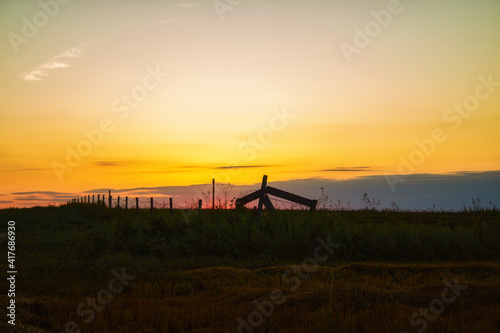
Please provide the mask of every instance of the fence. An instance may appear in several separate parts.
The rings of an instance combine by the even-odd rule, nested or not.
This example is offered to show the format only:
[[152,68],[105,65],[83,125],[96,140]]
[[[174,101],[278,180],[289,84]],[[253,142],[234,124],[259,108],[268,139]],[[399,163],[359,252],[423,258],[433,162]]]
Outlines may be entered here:
[[[172,214],[174,209],[182,209],[183,207],[176,205],[174,205],[172,196],[168,199],[168,205],[164,202],[158,202],[152,197],[145,199],[142,197],[129,198],[128,196],[122,197],[118,196],[115,200],[109,190],[108,196],[99,194],[86,195],[72,199],[66,203],[75,203],[92,204],[110,208],[133,209],[139,211],[139,209],[150,209],[152,217],[154,209],[169,209]],[[202,200],[198,199],[197,208],[201,210],[202,208]],[[214,209],[213,205],[212,209]]]
[[[181,207],[173,204],[173,198],[169,196],[168,205],[165,202],[161,203],[155,201],[153,197],[145,199],[142,197],[129,198],[128,196],[122,197],[118,196],[114,199],[109,189],[107,198],[105,194],[97,194],[87,195],[72,199],[67,203],[77,203],[92,204],[104,206],[111,208],[134,209],[138,210],[140,209],[149,208],[151,212],[151,218],[155,208],[160,209],[169,209],[171,214],[176,209],[184,209]],[[312,213],[315,209],[317,204],[317,200],[312,200],[272,187],[267,185],[267,175],[264,174],[261,189],[237,199],[235,203],[236,208],[241,207],[250,202],[259,199],[258,208],[258,215],[261,216],[262,206],[266,207],[270,211],[274,211],[275,209],[268,195],[271,195],[280,198],[302,205],[309,207]],[[215,179],[212,179],[212,210],[215,209]],[[198,199],[197,209],[202,210],[202,199]]]
[[236,200],[236,206],[241,207],[248,203],[257,199],[259,199],[257,211],[258,216],[260,216],[264,205],[267,209],[267,210],[273,212],[275,209],[268,195],[268,194],[309,207],[311,212],[314,212],[317,204],[317,200],[313,200],[302,197],[267,185],[267,175],[264,175],[261,187],[261,189],[251,193],[247,195]]

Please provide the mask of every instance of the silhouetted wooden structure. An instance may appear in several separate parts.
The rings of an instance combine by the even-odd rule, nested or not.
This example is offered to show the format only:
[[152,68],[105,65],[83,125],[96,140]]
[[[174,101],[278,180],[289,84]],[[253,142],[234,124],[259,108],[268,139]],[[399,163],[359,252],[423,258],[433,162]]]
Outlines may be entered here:
[[[241,198],[236,199],[236,208],[241,207],[250,202],[259,199],[257,213],[259,217],[261,215],[263,205],[269,211],[274,211],[275,209],[268,195],[271,195],[309,207],[312,213],[316,208],[317,200],[313,200],[290,193],[267,185],[267,175],[264,174],[261,189],[251,193]],[[90,204],[90,195],[89,195],[72,199],[67,203],[81,203]],[[97,203],[99,205],[106,206],[106,199],[104,194],[97,194],[97,202],[95,202],[94,195],[92,195],[92,204]],[[215,209],[215,178],[212,181],[212,210]],[[108,190],[108,207],[111,209],[113,205],[111,190]],[[154,208],[154,198],[150,197],[150,210],[151,218],[153,218]],[[173,213],[173,201],[171,196],[169,199],[169,205],[170,213]],[[135,197],[135,207],[138,212],[139,210],[139,198]],[[115,208],[121,208],[120,201],[120,196],[118,196]],[[200,211],[203,208],[201,199],[199,199],[197,207]],[[125,198],[125,209],[128,209],[128,195]]]
[[271,201],[268,196],[268,194],[309,207],[312,213],[315,209],[317,204],[317,200],[313,200],[309,199],[284,191],[267,185],[267,175],[264,175],[261,187],[261,189],[251,193],[243,197],[236,200],[236,207],[241,207],[248,203],[257,199],[259,199],[257,210],[258,216],[261,216],[262,208],[264,205],[268,211],[274,211],[275,209]]

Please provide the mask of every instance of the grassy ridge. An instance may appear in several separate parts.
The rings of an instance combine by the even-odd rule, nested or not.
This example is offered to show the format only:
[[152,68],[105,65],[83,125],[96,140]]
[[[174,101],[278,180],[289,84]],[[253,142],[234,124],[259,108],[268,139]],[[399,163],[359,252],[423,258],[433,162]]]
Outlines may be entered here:
[[[411,213],[367,210],[357,211],[318,211],[313,214],[305,211],[282,211],[257,219],[251,211],[217,210],[190,214],[188,221],[180,211],[157,210],[151,220],[148,211],[130,211],[80,204],[57,207],[0,210],[0,220],[16,220],[19,316],[20,324],[16,332],[62,332],[67,321],[74,320],[86,332],[234,332],[238,324],[236,317],[245,318],[256,309],[253,302],[267,300],[273,288],[282,290],[288,299],[254,332],[309,332],[311,328],[319,332],[367,332],[416,330],[408,324],[408,316],[440,295],[444,279],[457,278],[468,286],[468,294],[448,307],[445,314],[432,323],[432,331],[467,332],[477,330],[492,332],[500,325],[499,293],[500,287],[500,213],[496,211]],[[133,283],[87,325],[76,312],[76,306],[105,287],[112,276],[110,270],[122,268],[136,277]],[[295,290],[283,281],[282,274],[312,255],[319,237],[342,244]],[[479,326],[473,321],[483,317]]]
[[[99,266],[108,267],[108,262],[122,262],[136,267],[151,268],[157,265],[177,265],[183,267],[191,261],[191,267],[204,267],[216,265],[246,265],[250,262],[268,264],[299,261],[308,256],[317,244],[316,238],[330,236],[333,241],[341,244],[331,260],[340,262],[367,261],[419,262],[448,261],[500,260],[500,212],[463,212],[457,213],[435,212],[411,213],[364,210],[360,211],[318,211],[313,214],[303,211],[281,211],[258,219],[249,211],[242,212],[231,210],[203,211],[189,216],[189,223],[181,212],[156,211],[151,221],[148,211],[131,211],[79,204],[58,207],[0,210],[0,219],[17,221],[19,255],[30,254],[24,262],[28,271],[40,265],[46,267],[53,263],[62,271],[84,270],[91,265],[98,271]],[[58,257],[65,258],[63,262]]]

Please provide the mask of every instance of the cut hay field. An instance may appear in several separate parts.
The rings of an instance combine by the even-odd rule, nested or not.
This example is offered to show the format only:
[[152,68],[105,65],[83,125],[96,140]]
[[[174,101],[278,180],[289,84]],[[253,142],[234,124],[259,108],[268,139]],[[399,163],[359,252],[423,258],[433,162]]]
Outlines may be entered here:
[[[2,281],[2,332],[422,332],[500,332],[500,214],[497,210],[452,212],[336,211],[281,211],[258,219],[249,211],[224,210],[191,212],[188,219],[186,212],[157,210],[152,220],[148,211],[130,211],[80,204],[71,204],[58,207],[42,207],[0,210],[0,216],[6,232],[7,221],[16,221],[16,327],[7,324],[8,284]],[[7,258],[5,240],[1,238],[3,258]]]

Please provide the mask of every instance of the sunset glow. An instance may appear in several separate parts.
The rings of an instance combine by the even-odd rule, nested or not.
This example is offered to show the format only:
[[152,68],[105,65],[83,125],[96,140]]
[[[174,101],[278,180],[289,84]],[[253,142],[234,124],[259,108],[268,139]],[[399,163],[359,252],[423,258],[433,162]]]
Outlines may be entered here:
[[72,196],[92,189],[182,186],[215,182],[241,185],[258,183],[265,173],[274,181],[301,179],[347,179],[373,175],[441,174],[500,170],[500,43],[500,2],[493,0],[468,2],[434,1],[242,1],[230,10],[222,11],[210,1],[10,1],[0,3],[0,69],[0,175],[2,183],[0,207],[27,206],[44,202],[38,193],[28,200],[16,193],[51,191]]

